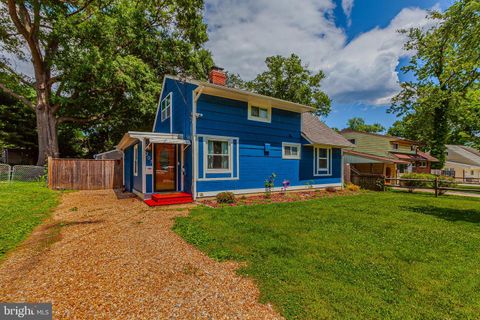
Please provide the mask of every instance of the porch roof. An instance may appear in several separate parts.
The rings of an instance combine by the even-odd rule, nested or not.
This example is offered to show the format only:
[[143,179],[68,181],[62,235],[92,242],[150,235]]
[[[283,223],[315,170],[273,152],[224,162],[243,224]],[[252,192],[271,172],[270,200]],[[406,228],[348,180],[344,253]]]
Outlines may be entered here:
[[190,141],[184,138],[183,135],[179,134],[156,133],[154,132],[143,132],[129,131],[124,135],[119,143],[116,147],[117,150],[124,150],[131,145],[140,140],[148,139],[150,143],[178,144],[187,145],[191,145]]
[[403,164],[407,164],[410,162],[403,160],[397,159],[375,155],[370,154],[346,149],[348,150],[344,150],[344,155],[365,159],[370,161],[366,161],[363,163],[390,163]]

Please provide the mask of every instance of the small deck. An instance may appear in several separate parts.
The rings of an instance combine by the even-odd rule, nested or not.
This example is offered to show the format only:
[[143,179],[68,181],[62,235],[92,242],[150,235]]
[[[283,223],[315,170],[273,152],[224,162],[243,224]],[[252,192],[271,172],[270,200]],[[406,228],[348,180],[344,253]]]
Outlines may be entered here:
[[172,192],[174,193],[157,194],[153,194],[150,199],[143,200],[147,205],[151,207],[156,206],[161,206],[181,204],[191,203],[193,202],[193,198],[191,194],[184,192]]

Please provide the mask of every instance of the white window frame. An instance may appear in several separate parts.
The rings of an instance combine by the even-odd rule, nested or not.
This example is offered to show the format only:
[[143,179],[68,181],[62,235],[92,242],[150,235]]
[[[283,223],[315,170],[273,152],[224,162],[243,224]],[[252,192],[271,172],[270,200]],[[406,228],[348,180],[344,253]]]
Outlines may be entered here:
[[422,168],[426,168],[427,166],[427,161],[420,161],[419,163],[419,167]]
[[[172,102],[172,94],[171,92],[163,99],[162,100],[160,104],[161,122],[163,122],[168,119],[171,118]],[[164,104],[165,101],[165,106]],[[168,105],[167,103],[168,101]]]
[[[233,172],[233,142],[231,139],[227,138],[207,137],[209,138],[204,138],[204,172],[207,174],[212,173],[216,174],[223,173],[227,173],[232,174]],[[228,169],[209,169],[208,166],[208,156],[210,155],[212,156],[217,154],[210,154],[208,153],[208,149],[209,141],[214,141],[227,142],[228,144],[228,158],[229,156],[228,165],[229,165]],[[226,156],[224,155],[222,154],[222,156]]]
[[[332,148],[327,146],[315,146],[314,149],[313,166],[314,172],[314,176],[331,176],[332,174]],[[320,168],[319,163],[320,159],[326,159],[327,161],[327,168]],[[319,149],[323,149],[327,150],[327,157],[325,158],[323,157],[321,158],[320,155]]]
[[[282,142],[282,159],[294,159],[298,160],[301,159],[301,144],[297,143],[292,143]],[[285,151],[285,147],[296,147],[298,151],[296,155],[286,155]]]
[[135,144],[133,148],[133,174],[134,176],[138,176],[138,144]]
[[[256,121],[260,122],[271,123],[271,117],[272,109],[270,106],[266,106],[259,103],[249,102],[248,105],[248,120]],[[252,107],[255,107],[268,110],[267,111],[267,118],[265,118],[254,116],[251,114],[252,110]]]

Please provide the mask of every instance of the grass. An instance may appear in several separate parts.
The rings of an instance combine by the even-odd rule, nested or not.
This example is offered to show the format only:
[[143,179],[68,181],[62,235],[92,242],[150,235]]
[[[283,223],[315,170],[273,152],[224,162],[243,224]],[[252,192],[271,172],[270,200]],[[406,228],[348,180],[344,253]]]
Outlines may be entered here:
[[272,302],[280,313],[290,319],[384,319],[432,319],[477,318],[480,313],[480,199],[449,196],[436,198],[429,194],[411,194],[400,192],[366,193],[354,196],[334,197],[302,202],[215,209],[204,207],[195,207],[188,217],[177,218],[174,231],[217,260],[235,260],[248,262],[239,272],[254,278],[260,289],[262,302]]
[[45,184],[34,182],[16,182],[12,183],[0,183],[0,261],[8,251],[14,248],[30,234],[33,228],[49,217],[52,208],[56,206],[58,202],[58,197],[57,193],[45,187]]

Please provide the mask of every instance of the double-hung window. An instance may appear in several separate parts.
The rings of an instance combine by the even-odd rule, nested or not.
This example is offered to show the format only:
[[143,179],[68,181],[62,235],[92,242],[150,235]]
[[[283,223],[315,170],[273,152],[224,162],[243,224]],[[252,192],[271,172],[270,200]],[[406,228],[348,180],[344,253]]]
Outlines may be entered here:
[[301,158],[300,149],[301,149],[300,144],[292,143],[282,143],[282,158],[285,159],[299,159]]
[[171,109],[172,99],[172,95],[170,92],[161,102],[160,107],[161,105],[161,120],[162,122],[171,117]]
[[270,123],[271,121],[271,109],[270,107],[254,105],[249,103],[248,108],[248,120],[258,121],[262,122],[266,122]]
[[315,158],[314,156],[315,162],[315,175],[320,176],[324,176],[331,175],[332,173],[331,169],[332,156],[332,152],[331,148],[321,147],[316,147],[315,150]]
[[227,172],[231,172],[231,145],[228,140],[222,140],[209,139],[207,142],[207,172],[216,173]]
[[134,176],[138,176],[138,144],[135,144],[133,150],[133,172]]

